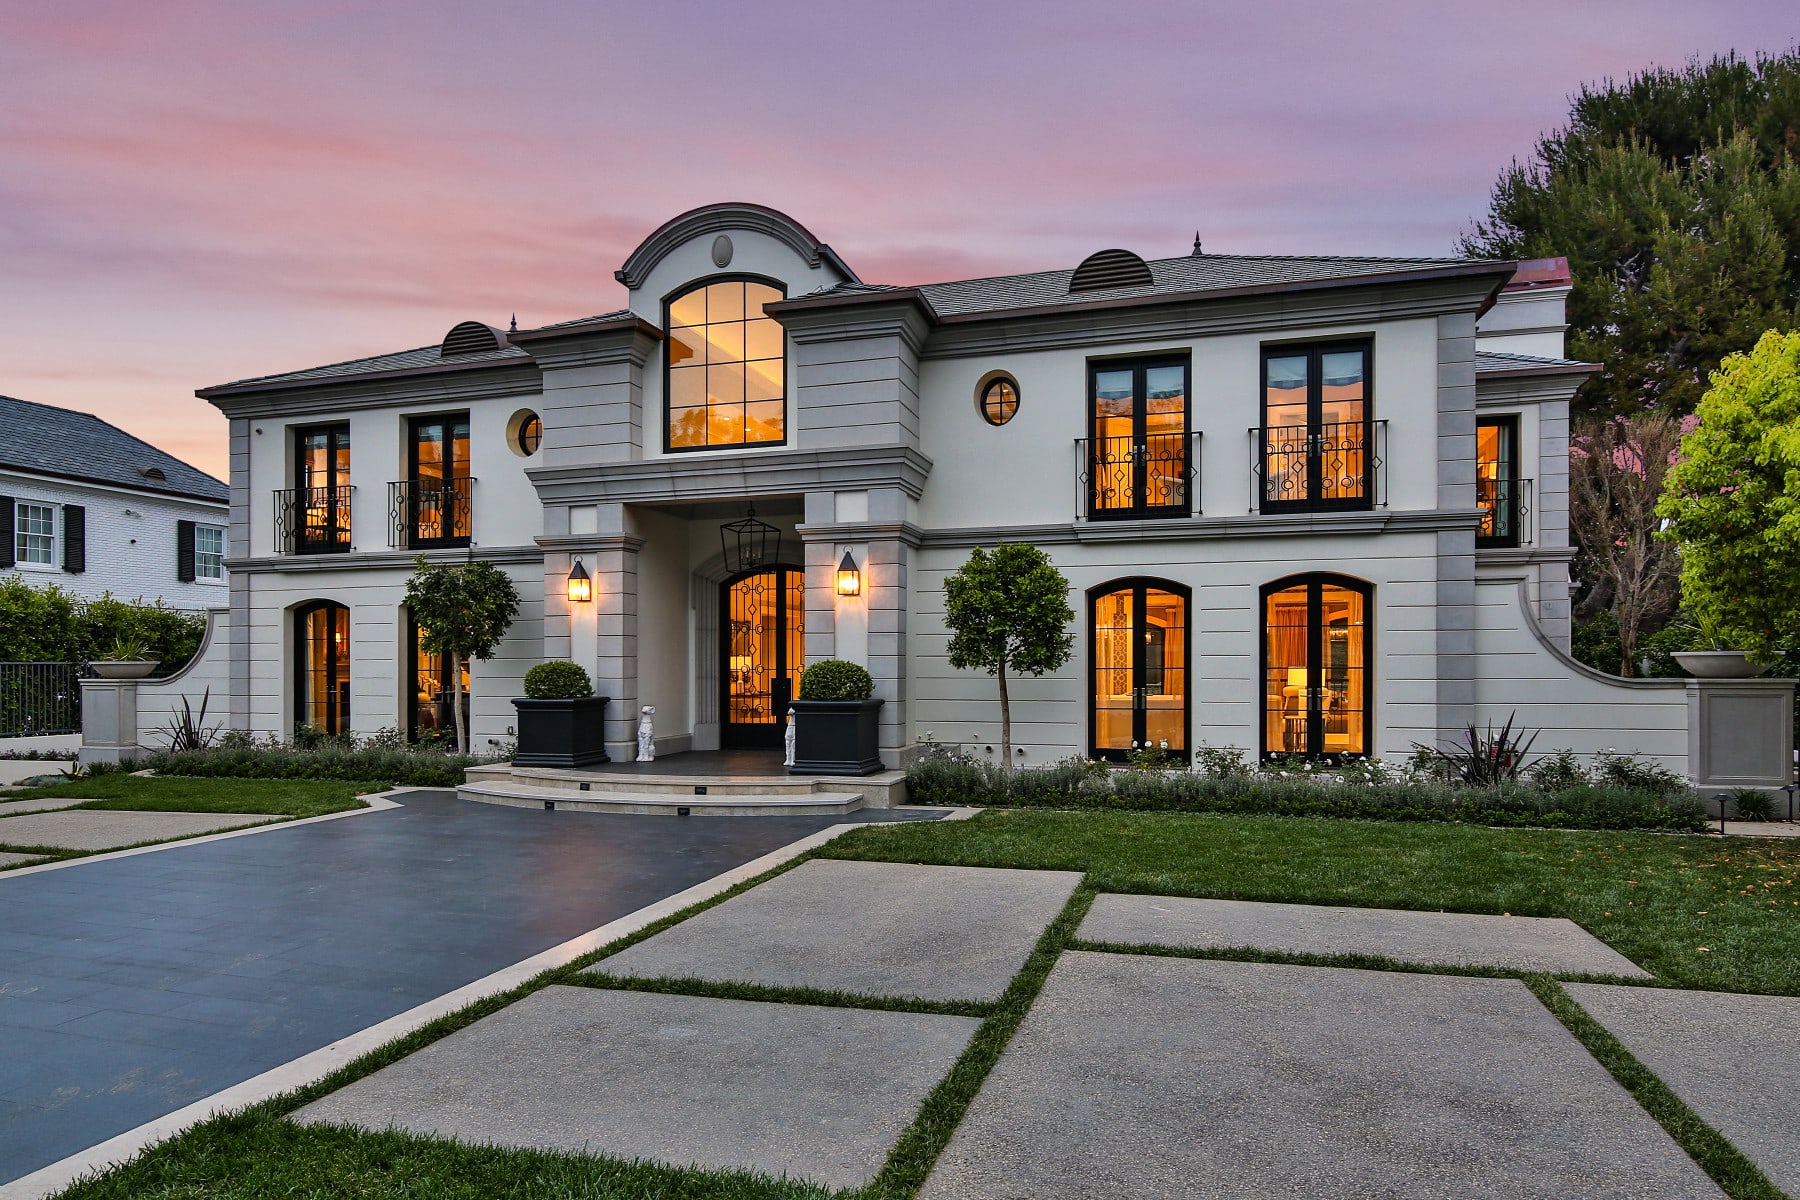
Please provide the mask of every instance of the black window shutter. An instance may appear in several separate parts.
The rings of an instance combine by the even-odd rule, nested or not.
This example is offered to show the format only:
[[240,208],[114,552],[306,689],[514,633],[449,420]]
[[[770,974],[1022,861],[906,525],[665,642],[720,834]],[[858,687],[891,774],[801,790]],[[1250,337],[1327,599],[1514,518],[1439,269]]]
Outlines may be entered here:
[[85,539],[85,506],[65,504],[62,508],[63,524],[63,569],[70,573],[84,573],[86,564]]
[[15,566],[15,502],[12,497],[0,495],[0,568],[9,568]]
[[191,582],[196,579],[195,558],[195,522],[187,520],[179,520],[177,524],[177,567],[178,579],[183,582]]

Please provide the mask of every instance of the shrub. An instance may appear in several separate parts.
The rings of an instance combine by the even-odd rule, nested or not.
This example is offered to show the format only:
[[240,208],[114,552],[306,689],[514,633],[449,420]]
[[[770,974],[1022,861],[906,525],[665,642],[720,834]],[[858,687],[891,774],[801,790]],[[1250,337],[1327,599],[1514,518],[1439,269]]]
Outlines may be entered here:
[[1466,726],[1462,739],[1451,747],[1432,751],[1441,764],[1446,777],[1474,787],[1489,787],[1518,781],[1526,756],[1537,734],[1522,738],[1513,731],[1514,715],[1510,715],[1500,732],[1495,733],[1490,720],[1484,733],[1471,724]]
[[1771,793],[1752,788],[1740,788],[1733,791],[1739,820],[1750,821],[1771,821],[1774,817],[1774,799]]
[[809,701],[862,701],[871,698],[874,688],[873,679],[865,668],[857,664],[841,660],[823,660],[808,665],[802,675],[799,699]]
[[1523,773],[1527,781],[1541,790],[1554,792],[1587,785],[1591,781],[1588,772],[1580,763],[1572,750],[1564,749],[1542,757]]
[[163,775],[231,778],[334,780],[428,787],[454,787],[465,781],[466,768],[492,760],[476,756],[449,754],[434,750],[357,748],[333,742],[314,749],[253,743],[249,745],[217,746],[206,750],[152,753],[137,760],[133,769],[152,769]]
[[110,595],[85,601],[51,583],[37,588],[14,576],[0,580],[0,658],[7,661],[88,662],[118,642],[140,643],[146,656],[160,660],[159,674],[170,674],[185,665],[198,650],[206,629],[205,616],[172,608],[160,601],[150,603],[122,601]]
[[1682,775],[1654,763],[1629,755],[1620,754],[1611,750],[1604,750],[1596,756],[1593,777],[1596,784],[1646,792],[1658,795],[1677,795],[1689,791],[1688,781]]
[[523,685],[526,696],[532,699],[548,700],[581,698],[592,695],[592,683],[585,669],[575,663],[564,661],[547,661],[534,666],[526,672]]

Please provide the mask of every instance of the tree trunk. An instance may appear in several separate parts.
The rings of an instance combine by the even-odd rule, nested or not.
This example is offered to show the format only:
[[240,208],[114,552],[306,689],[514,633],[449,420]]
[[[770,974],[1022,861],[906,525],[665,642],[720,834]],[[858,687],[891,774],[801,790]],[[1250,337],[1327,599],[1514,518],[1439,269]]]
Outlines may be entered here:
[[1011,751],[1011,740],[1010,713],[1005,658],[999,661],[997,673],[998,678],[1002,725],[1001,738],[1002,765],[1009,772],[1012,766]]
[[462,702],[462,673],[460,656],[451,654],[453,718],[457,741],[458,753],[467,755],[468,751],[468,736]]

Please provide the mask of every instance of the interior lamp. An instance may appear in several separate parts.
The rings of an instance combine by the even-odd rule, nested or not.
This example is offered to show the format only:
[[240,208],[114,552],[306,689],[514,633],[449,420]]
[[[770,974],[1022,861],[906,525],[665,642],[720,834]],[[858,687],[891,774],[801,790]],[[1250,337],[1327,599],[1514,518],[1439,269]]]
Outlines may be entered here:
[[1303,667],[1289,667],[1287,674],[1287,687],[1304,690],[1307,686],[1307,669]]
[[861,586],[860,573],[851,553],[846,550],[837,568],[836,583],[837,593],[842,596],[856,596],[860,594]]
[[591,577],[582,565],[581,558],[577,556],[567,580],[567,599],[573,603],[591,602],[593,594]]

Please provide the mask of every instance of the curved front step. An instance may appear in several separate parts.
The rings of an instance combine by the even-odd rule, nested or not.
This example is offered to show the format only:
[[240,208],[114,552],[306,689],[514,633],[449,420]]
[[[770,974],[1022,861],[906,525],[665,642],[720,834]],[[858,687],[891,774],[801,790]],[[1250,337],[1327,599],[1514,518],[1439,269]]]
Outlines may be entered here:
[[519,807],[645,815],[694,816],[801,816],[840,815],[862,809],[865,797],[859,792],[804,791],[781,795],[751,795],[722,791],[701,795],[664,794],[644,792],[595,790],[584,792],[506,783],[476,783],[459,786],[458,797],[470,801]]

